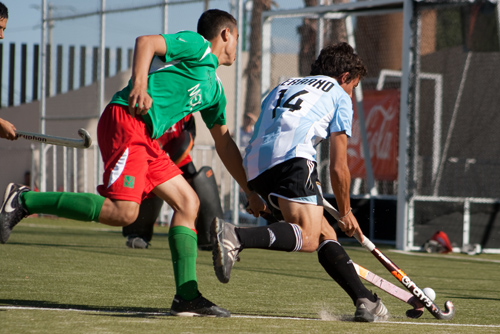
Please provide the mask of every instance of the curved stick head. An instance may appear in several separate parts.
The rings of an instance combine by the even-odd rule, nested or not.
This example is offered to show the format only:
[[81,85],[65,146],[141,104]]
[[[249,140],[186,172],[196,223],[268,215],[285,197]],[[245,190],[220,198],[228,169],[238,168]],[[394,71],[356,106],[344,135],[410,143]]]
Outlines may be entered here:
[[450,301],[446,301],[445,306],[445,310],[444,312],[442,311],[435,317],[442,320],[450,320],[453,318],[455,310],[454,307],[453,303]]
[[92,139],[89,133],[84,128],[80,128],[78,131],[78,133],[82,138],[84,141],[83,145],[84,145],[85,149],[86,148],[90,147],[92,143]]

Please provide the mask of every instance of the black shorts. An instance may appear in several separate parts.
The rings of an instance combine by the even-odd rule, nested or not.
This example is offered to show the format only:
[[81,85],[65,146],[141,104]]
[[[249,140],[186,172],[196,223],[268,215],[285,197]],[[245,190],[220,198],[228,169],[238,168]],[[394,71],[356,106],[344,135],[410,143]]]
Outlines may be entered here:
[[312,204],[322,206],[323,204],[321,190],[319,184],[316,164],[317,163],[303,158],[294,158],[277,165],[266,171],[254,179],[248,182],[248,186],[255,191],[266,201],[274,216],[278,219],[283,219],[278,204],[277,198],[283,198],[293,202],[308,204]]

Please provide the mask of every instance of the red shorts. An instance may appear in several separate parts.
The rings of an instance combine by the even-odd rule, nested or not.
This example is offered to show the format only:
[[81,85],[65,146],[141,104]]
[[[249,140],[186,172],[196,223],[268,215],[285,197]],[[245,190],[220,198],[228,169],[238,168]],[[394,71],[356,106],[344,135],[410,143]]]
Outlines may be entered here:
[[139,203],[148,196],[155,187],[182,173],[179,169],[161,148],[157,141],[151,138],[150,134],[141,117],[132,118],[128,111],[128,107],[116,104],[110,104],[105,109],[99,120],[97,130],[98,142],[104,164],[103,184],[97,187],[99,194],[110,199],[131,201]]

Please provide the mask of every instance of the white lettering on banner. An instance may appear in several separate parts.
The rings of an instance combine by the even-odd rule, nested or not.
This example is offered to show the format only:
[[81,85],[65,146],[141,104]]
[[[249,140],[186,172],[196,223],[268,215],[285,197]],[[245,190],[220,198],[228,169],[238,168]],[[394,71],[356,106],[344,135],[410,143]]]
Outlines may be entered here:
[[368,124],[372,124],[372,120],[380,115],[382,119],[378,128],[371,131],[369,130],[367,134],[369,139],[370,147],[370,156],[376,156],[380,159],[386,160],[390,158],[391,143],[393,135],[392,131],[394,130],[389,125],[397,114],[397,110],[391,104],[387,110],[381,105],[376,105],[369,111],[366,123]]
[[[399,91],[395,90],[380,91],[364,90],[363,107],[364,111],[366,128],[365,133],[366,133],[374,177],[381,180],[397,180],[397,159],[399,111]],[[348,142],[347,152],[349,160],[349,166],[352,177],[366,177],[364,153],[361,141],[361,131],[358,118],[360,110],[356,110],[354,114],[355,117],[352,128],[352,136]],[[357,107],[355,102],[353,107]]]
[[201,93],[201,89],[199,88],[200,84],[197,84],[197,85],[187,90],[190,92],[189,96],[191,97],[190,100],[191,111],[192,110],[196,105],[201,104],[202,97]]

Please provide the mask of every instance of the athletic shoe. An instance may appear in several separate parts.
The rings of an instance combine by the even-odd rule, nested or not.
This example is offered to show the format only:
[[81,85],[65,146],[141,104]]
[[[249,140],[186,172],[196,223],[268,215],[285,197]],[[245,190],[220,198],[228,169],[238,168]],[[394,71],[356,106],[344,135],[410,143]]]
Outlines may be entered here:
[[0,241],[2,244],[6,243],[10,236],[12,230],[14,226],[18,224],[24,217],[28,216],[28,212],[20,202],[19,199],[19,195],[23,192],[31,190],[26,186],[10,183],[7,187],[5,192],[4,199],[2,206],[0,210]]
[[212,254],[213,252],[213,262],[215,273],[220,282],[225,283],[229,282],[231,270],[235,261],[239,261],[238,255],[241,249],[241,243],[237,237],[234,225],[224,222],[222,219],[215,217],[211,225],[211,236],[213,247]]
[[200,294],[200,296],[191,301],[187,301],[176,295],[175,296],[170,310],[170,314],[175,316],[198,317],[230,317],[230,312],[227,310],[219,307],[205,298]]
[[130,248],[146,249],[148,248],[150,244],[144,239],[138,236],[131,236],[133,235],[129,236],[126,242],[126,246]]
[[375,294],[376,302],[372,302],[367,298],[359,298],[356,302],[356,309],[354,317],[354,321],[361,322],[371,322],[381,320],[386,320],[388,316],[388,311],[382,302],[380,298]]

